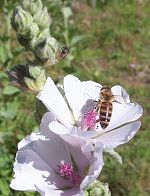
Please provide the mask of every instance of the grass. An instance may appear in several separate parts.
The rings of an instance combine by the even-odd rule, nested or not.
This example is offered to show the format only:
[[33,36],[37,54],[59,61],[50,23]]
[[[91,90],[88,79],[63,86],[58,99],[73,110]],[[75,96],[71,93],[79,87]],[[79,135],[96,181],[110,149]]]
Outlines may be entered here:
[[[149,52],[150,46],[148,43],[150,36],[150,26],[148,0],[142,1],[125,0],[121,1],[116,0],[110,1],[104,1],[104,3],[98,3],[97,7],[93,8],[87,1],[71,1],[73,15],[69,22],[69,37],[70,39],[76,35],[85,35],[84,39],[74,46],[73,54],[75,58],[72,62],[69,68],[65,59],[50,70],[50,74],[56,81],[65,75],[71,73],[77,76],[82,80],[93,80],[102,84],[112,86],[116,84],[122,85],[129,93],[132,101],[140,103],[144,109],[144,114],[142,118],[142,125],[140,130],[133,140],[127,144],[117,148],[117,152],[119,152],[123,159],[123,165],[119,165],[114,160],[107,156],[105,158],[105,166],[101,174],[100,179],[109,183],[113,196],[146,196],[150,195],[150,144],[149,140],[150,136],[150,104],[149,100],[150,94],[150,78],[149,80],[150,68]],[[7,32],[8,38],[4,39],[4,35],[8,28],[8,23],[6,23],[6,14],[1,6],[0,14],[4,20],[4,25],[0,25],[2,29],[0,41],[1,41],[0,54],[3,52],[5,58],[0,58],[0,96],[0,111],[1,117],[0,121],[1,125],[0,136],[1,152],[0,161],[0,177],[2,180],[0,183],[0,195],[6,196],[33,195],[30,193],[25,193],[13,191],[9,189],[9,183],[12,177],[12,168],[17,144],[24,136],[28,134],[36,128],[36,122],[32,119],[34,108],[34,97],[30,95],[26,95],[20,92],[11,92],[6,89],[9,85],[7,77],[4,73],[6,69],[16,63],[24,60],[24,54],[16,41],[14,32]],[[60,41],[64,42],[61,32],[63,29],[62,19],[60,7],[52,7],[46,0],[45,4],[49,6],[53,19],[52,32]],[[130,69],[129,63],[136,63],[136,70]],[[7,53],[7,47],[8,42],[11,42],[11,47],[9,53]],[[16,1],[7,9],[10,11]],[[14,48],[19,52],[14,54]]]

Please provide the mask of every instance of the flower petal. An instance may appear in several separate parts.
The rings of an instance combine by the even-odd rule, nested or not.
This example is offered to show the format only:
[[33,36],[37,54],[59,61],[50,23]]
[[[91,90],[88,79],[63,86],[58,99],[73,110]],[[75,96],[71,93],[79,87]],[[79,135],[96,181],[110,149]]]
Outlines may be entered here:
[[73,123],[72,120],[70,111],[64,99],[59,91],[53,81],[50,77],[48,77],[45,85],[43,89],[37,96],[38,99],[42,101],[45,106],[57,117],[57,119],[65,125],[69,127],[71,126],[69,125]]
[[83,196],[83,191],[81,190],[77,187],[71,189],[61,190],[52,190],[48,189],[43,191],[41,187],[39,187],[41,186],[37,187],[39,193],[40,191],[41,196],[52,196],[50,195],[55,196]]
[[87,81],[81,82],[78,78],[71,75],[67,75],[64,79],[64,87],[65,95],[70,106],[73,112],[76,121],[77,123],[80,119],[80,118],[84,112],[90,110],[90,107],[93,107],[93,101],[98,99],[99,93],[101,86],[101,85],[92,81]]
[[51,137],[50,135],[49,128],[48,130],[49,123],[50,123],[55,120],[55,119],[54,115],[50,112],[48,112],[44,114],[42,120],[41,119],[40,129],[41,133],[37,132],[38,133],[31,133],[31,135],[30,136],[26,136],[26,138],[22,139],[18,144],[18,149],[21,149],[22,148],[33,141],[40,139],[42,139],[43,141],[43,139]]
[[102,151],[103,149],[103,144],[99,142],[95,142],[95,149],[92,155],[90,162],[90,167],[87,175],[82,182],[80,186],[81,189],[85,189],[88,185],[98,177],[101,171],[104,164],[103,161]]
[[87,95],[86,95],[79,79],[71,75],[67,75],[64,79],[64,87],[65,95],[70,106],[73,112],[75,120],[78,121],[78,120],[80,116],[82,107],[83,107],[86,102],[87,98]]
[[49,129],[55,133],[60,135],[61,134],[71,134],[71,129],[67,129],[65,126],[60,123],[56,121],[54,121],[49,124]]
[[110,130],[120,126],[121,125],[135,121],[141,117],[143,113],[143,108],[138,104],[131,103],[125,104],[113,103],[113,111],[109,126],[108,125],[108,130]]
[[47,183],[45,179],[51,174],[54,172],[49,168],[49,167],[37,154],[30,150],[26,150],[22,151],[19,151],[16,156],[16,161],[14,165],[14,171],[15,173],[14,178],[11,183],[10,186],[12,189],[25,191],[29,190],[32,191],[36,191],[36,189],[35,185],[41,184],[41,186],[49,186],[50,189],[54,189],[56,188],[53,184]]
[[141,122],[140,121],[136,121],[136,122],[131,123],[119,128],[113,130],[98,136],[96,139],[97,142],[100,142],[104,144],[104,148],[112,149],[115,148],[120,145],[126,143],[131,139],[133,138],[133,137],[136,133],[140,127],[141,126]]
[[73,127],[69,129],[67,128],[63,125],[56,121],[54,121],[49,124],[49,129],[53,132],[60,135],[66,134],[70,134],[70,135],[86,139],[91,139],[91,138],[96,136],[97,134],[97,132],[93,130],[94,131],[84,131],[80,129],[78,129],[75,127]]
[[102,85],[92,81],[84,81],[81,83],[84,89],[84,92],[86,92],[88,99],[94,100],[98,100],[99,96],[100,88],[101,90]]
[[[33,133],[29,136],[28,136],[24,139],[20,143],[18,146],[20,147],[20,150],[25,149],[30,149],[35,152],[49,165],[55,170],[57,170],[57,164],[55,163],[59,163],[63,160],[69,163],[71,163],[70,151],[69,150],[67,143],[58,135],[49,130],[50,129],[46,126],[45,128],[42,124],[46,122],[47,124],[47,118],[49,115],[49,113],[46,113],[43,117],[41,125],[41,132]],[[49,131],[45,131],[46,128]],[[42,130],[44,127],[44,131]]]
[[62,135],[62,137],[68,144],[68,145],[71,155],[73,158],[77,166],[79,171],[82,173],[89,164],[89,161],[83,153],[82,151],[82,147],[86,144],[86,140],[84,140],[80,138],[69,135]]
[[132,122],[136,121],[137,120],[142,116],[143,112],[143,108],[138,104],[131,103],[125,104],[113,103],[113,109],[111,119],[109,125],[104,129],[101,128],[101,126],[99,126],[98,131],[101,133],[105,133],[113,129],[117,128],[122,125]]
[[118,101],[119,102],[130,103],[129,95],[128,95],[126,91],[122,86],[118,85],[114,86],[111,88],[111,89],[113,93],[113,94],[116,98]]

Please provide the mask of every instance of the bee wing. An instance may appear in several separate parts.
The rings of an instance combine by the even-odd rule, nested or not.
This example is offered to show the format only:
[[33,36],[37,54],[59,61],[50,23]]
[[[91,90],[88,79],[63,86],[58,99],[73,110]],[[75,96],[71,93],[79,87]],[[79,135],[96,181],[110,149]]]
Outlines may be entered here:
[[122,99],[124,103],[130,103],[129,95],[128,94],[125,89],[121,86],[119,85],[115,85],[117,86],[113,86],[111,89],[113,93],[113,95],[118,96],[116,97],[121,96],[121,97],[120,99],[119,97],[120,101],[122,97]]
[[123,98],[121,97],[123,96],[117,95],[113,95],[114,99],[115,100],[112,102],[116,102],[121,104],[125,104],[125,102]]

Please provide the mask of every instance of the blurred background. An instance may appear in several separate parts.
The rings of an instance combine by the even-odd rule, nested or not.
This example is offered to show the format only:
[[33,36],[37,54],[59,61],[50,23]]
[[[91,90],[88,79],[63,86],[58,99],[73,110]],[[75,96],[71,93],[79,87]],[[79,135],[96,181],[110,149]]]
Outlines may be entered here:
[[[70,1],[56,0],[43,0],[44,5],[47,6],[53,20],[50,31],[53,36],[62,43],[70,48],[70,53],[63,61],[49,68],[49,74],[56,82],[61,80],[66,74],[70,73],[78,77],[82,80],[93,80],[104,85],[112,86],[118,84],[122,85],[126,89],[130,96],[132,101],[136,101],[144,107],[144,114],[142,120],[142,127],[134,139],[127,144],[116,149],[122,157],[123,161],[123,165],[119,165],[114,159],[106,156],[104,168],[100,176],[100,180],[104,182],[108,182],[113,196],[146,196],[150,195],[150,102],[150,60],[149,56],[150,50],[150,0],[74,0]],[[37,129],[36,121],[34,117],[35,103],[35,96],[21,92],[16,88],[11,86],[6,75],[5,71],[18,63],[24,62],[26,58],[33,59],[32,54],[28,52],[17,43],[15,34],[10,23],[10,18],[14,7],[18,4],[18,0],[0,0],[0,195],[5,196],[28,196],[39,195],[36,193],[26,193],[14,191],[8,187],[13,175],[12,169],[18,142],[26,135]]]

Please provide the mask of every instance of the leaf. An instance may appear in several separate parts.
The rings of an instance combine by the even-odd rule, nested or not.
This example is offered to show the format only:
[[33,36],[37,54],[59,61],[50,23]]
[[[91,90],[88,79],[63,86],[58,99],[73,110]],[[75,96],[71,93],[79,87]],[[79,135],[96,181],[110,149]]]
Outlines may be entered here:
[[6,196],[4,195],[9,195],[9,188],[7,182],[3,179],[1,179],[0,184],[0,191],[1,189],[0,194]]
[[109,153],[112,157],[116,159],[116,161],[120,164],[122,164],[122,159],[120,155],[113,149],[107,149],[103,152]]
[[15,101],[13,102],[8,102],[6,107],[2,107],[0,111],[0,115],[6,118],[12,119],[17,116],[19,105],[19,103]]
[[8,78],[7,74],[4,72],[0,72],[0,80],[4,78]]
[[0,47],[0,61],[2,64],[5,63],[8,57],[8,52],[6,48],[6,46],[5,48],[2,44]]
[[3,93],[2,91],[3,95],[13,95],[19,92],[21,92],[15,87],[11,86],[7,86],[3,89]]
[[78,36],[74,36],[71,41],[71,46],[75,45],[76,44],[81,41],[81,40],[85,38],[85,36],[83,35],[76,35]]

